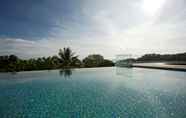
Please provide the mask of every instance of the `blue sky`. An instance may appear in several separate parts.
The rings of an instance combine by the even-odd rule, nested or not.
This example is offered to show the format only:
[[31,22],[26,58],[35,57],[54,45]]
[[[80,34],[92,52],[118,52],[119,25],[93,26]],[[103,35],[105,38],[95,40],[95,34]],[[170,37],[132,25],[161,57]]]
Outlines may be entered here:
[[0,0],[0,55],[9,54],[15,54],[23,58],[37,57],[42,56],[50,56],[58,53],[59,48],[70,47],[82,58],[89,54],[96,53],[101,54],[107,58],[113,59],[118,54],[123,54],[130,53],[136,55],[140,55],[146,53],[177,53],[186,51],[186,33],[186,1],[184,0],[110,0]]
[[64,23],[68,20],[73,20],[78,13],[75,11],[79,11],[80,5],[79,1],[77,3],[73,0],[38,0],[8,0],[1,0],[0,8],[0,12],[1,16],[0,17],[0,21],[1,25],[0,34],[2,37],[23,38],[28,39],[32,39],[32,40],[50,36],[50,30],[52,30],[52,28],[57,27],[57,26],[56,22],[60,21],[60,22]]

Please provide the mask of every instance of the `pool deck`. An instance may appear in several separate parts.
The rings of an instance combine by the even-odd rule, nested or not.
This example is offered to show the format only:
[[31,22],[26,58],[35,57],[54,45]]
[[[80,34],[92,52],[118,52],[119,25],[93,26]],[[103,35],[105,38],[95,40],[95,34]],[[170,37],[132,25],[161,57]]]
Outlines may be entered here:
[[160,69],[167,70],[182,71],[186,72],[186,65],[171,65],[163,63],[134,63],[132,66],[132,67],[143,68]]

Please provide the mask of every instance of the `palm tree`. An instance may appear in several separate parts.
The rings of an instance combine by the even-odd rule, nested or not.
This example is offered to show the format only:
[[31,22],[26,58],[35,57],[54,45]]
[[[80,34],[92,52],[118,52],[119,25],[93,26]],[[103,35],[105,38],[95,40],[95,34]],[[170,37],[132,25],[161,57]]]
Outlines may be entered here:
[[65,67],[71,67],[76,65],[73,65],[77,62],[78,58],[78,55],[77,57],[73,51],[72,53],[72,51],[68,46],[67,48],[63,48],[63,49],[64,50],[60,49],[58,54],[60,57],[60,62],[62,65],[60,66]]

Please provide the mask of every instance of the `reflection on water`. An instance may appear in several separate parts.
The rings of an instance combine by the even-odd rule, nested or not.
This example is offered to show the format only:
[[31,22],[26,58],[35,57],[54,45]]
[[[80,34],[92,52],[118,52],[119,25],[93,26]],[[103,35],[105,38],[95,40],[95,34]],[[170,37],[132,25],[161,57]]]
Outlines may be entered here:
[[16,75],[18,73],[16,72],[10,72],[11,75]]
[[120,67],[116,67],[116,75],[128,77],[132,77],[133,71],[133,69],[131,68]]
[[[121,68],[109,67],[107,68],[89,68],[71,70],[69,69],[54,70],[48,71],[38,71],[20,72],[15,75],[8,73],[0,74],[0,85],[0,118],[17,118],[21,117],[36,118],[93,118],[140,118],[186,118],[186,114],[185,110],[186,106],[186,73],[183,72],[159,70],[136,68]],[[70,79],[61,79],[66,77],[70,77]],[[9,78],[16,78],[13,80],[7,78]]]
[[60,76],[62,76],[66,78],[69,78],[72,74],[72,70],[70,69],[61,69],[59,72]]

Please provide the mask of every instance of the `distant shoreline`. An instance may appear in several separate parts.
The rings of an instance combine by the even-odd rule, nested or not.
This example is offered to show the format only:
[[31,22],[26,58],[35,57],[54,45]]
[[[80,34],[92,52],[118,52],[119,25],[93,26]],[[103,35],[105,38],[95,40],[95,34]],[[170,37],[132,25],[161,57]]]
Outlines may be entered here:
[[132,67],[141,68],[158,69],[167,70],[177,71],[181,71],[186,72],[186,66],[184,62],[184,64],[178,63],[180,64],[174,63],[169,63],[171,64],[164,62],[166,63],[134,63],[132,66]]

